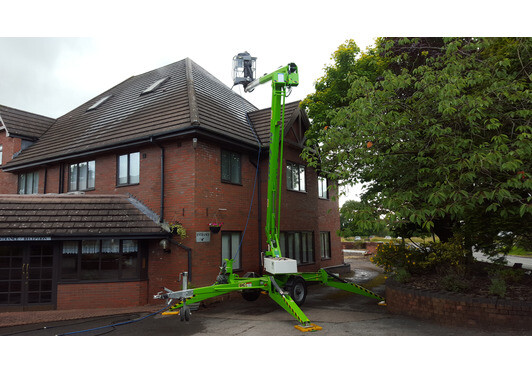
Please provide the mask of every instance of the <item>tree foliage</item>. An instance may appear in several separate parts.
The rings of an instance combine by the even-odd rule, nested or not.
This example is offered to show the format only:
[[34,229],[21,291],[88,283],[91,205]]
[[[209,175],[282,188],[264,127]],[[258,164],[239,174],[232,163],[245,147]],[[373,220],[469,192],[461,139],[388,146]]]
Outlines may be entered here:
[[460,232],[466,246],[480,248],[489,253],[495,250],[502,239],[508,246],[521,240],[526,245],[531,241],[532,211],[532,111],[531,107],[532,38],[442,38],[396,39],[386,38],[377,40],[376,46],[362,55],[352,40],[339,47],[333,56],[334,64],[325,69],[325,75],[316,84],[316,91],[303,102],[313,123],[307,134],[309,140],[304,156],[308,162],[332,178],[345,183],[369,183],[362,196],[362,202],[367,210],[379,212],[393,229],[410,223],[436,234],[444,243]]

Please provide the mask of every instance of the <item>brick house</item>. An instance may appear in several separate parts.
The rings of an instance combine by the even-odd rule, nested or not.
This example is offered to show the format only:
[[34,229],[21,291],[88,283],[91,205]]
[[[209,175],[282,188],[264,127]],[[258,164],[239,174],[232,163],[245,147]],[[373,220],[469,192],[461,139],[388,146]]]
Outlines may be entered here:
[[[163,287],[179,289],[178,274],[188,270],[194,286],[210,285],[214,282],[223,258],[235,258],[235,266],[240,274],[261,271],[261,252],[266,250],[265,225],[270,109],[259,110],[191,60],[186,59],[128,79],[57,119],[48,118],[0,105],[0,311],[43,308],[50,309],[131,306],[154,303],[153,295]],[[327,181],[300,158],[309,121],[297,101],[286,105],[284,164],[282,191],[281,244],[284,256],[297,259],[299,271],[314,271],[319,268],[344,265],[340,241],[335,232],[339,229],[339,207],[333,190],[327,188]],[[187,237],[181,240],[169,233],[165,224],[179,222],[187,230]],[[211,222],[223,222],[222,230],[216,234],[208,229]],[[162,248],[162,242],[170,242],[167,249]]]

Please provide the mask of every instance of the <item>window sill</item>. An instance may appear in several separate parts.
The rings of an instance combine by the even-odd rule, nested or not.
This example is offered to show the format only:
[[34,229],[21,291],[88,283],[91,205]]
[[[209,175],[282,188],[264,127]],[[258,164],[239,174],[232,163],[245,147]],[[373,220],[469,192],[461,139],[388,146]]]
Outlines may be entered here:
[[307,191],[303,191],[291,189],[287,188],[287,191],[298,193],[303,194],[307,194]]
[[116,185],[116,188],[131,186],[135,186],[140,184],[140,182],[138,183],[124,184]]
[[68,194],[69,193],[84,192],[95,191],[95,188],[87,188],[89,189],[73,190],[68,190]]
[[243,186],[243,184],[241,183],[234,183],[230,181],[222,180],[221,179],[221,183],[226,184],[238,186]]

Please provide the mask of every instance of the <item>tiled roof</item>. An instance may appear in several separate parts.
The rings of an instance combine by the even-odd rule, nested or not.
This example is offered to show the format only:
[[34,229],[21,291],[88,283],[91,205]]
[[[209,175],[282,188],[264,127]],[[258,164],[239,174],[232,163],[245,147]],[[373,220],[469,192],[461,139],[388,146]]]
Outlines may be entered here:
[[32,140],[39,138],[54,122],[54,119],[20,110],[5,106],[0,105],[0,126],[4,125],[7,131],[11,136],[24,138]]
[[158,224],[153,221],[133,205],[126,195],[71,195],[67,194],[55,195],[47,194],[45,195],[0,195],[0,238],[13,237],[107,236],[164,236],[165,234]]
[[[249,112],[248,115],[253,125],[260,140],[263,145],[268,145],[270,140],[271,108],[264,109],[251,112]],[[287,128],[288,124],[291,123],[292,119],[299,109],[299,105],[300,101],[294,101],[296,102],[287,103],[285,106],[285,128]]]
[[[130,78],[59,118],[55,122],[36,144],[26,149],[3,167],[7,170],[26,166],[42,164],[116,146],[121,146],[148,140],[152,137],[173,135],[188,130],[203,130],[219,136],[235,139],[250,146],[257,146],[256,137],[246,118],[246,112],[254,111],[258,109],[233,91],[194,62],[189,58],[143,74]],[[166,77],[170,78],[153,92],[140,95],[144,90],[158,80]],[[103,98],[110,95],[112,96],[94,110],[86,110]]]

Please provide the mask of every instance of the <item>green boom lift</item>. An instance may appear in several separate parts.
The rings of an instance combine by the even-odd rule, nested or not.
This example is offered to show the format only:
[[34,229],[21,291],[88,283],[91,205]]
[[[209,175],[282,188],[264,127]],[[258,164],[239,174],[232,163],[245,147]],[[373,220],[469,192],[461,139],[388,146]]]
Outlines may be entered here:
[[295,63],[291,63],[257,79],[254,79],[256,58],[245,52],[233,57],[233,77],[235,85],[243,84],[245,92],[250,92],[257,86],[270,82],[272,86],[272,98],[270,132],[269,163],[266,221],[266,234],[268,249],[264,254],[263,266],[268,275],[248,273],[241,277],[233,273],[233,259],[226,259],[214,284],[210,286],[189,289],[187,281],[188,273],[182,273],[183,287],[177,292],[166,288],[153,297],[167,300],[169,304],[177,300],[163,315],[179,314],[182,320],[190,320],[190,305],[207,299],[236,291],[240,291],[245,299],[251,301],[258,299],[261,293],[266,293],[300,323],[294,327],[302,331],[314,331],[322,329],[310,321],[300,308],[307,296],[307,282],[314,282],[377,299],[384,305],[384,298],[359,285],[344,280],[335,274],[323,269],[316,272],[297,272],[297,260],[283,257],[279,246],[281,197],[280,190],[282,171],[284,129],[284,109],[287,90],[299,84],[298,68]]

